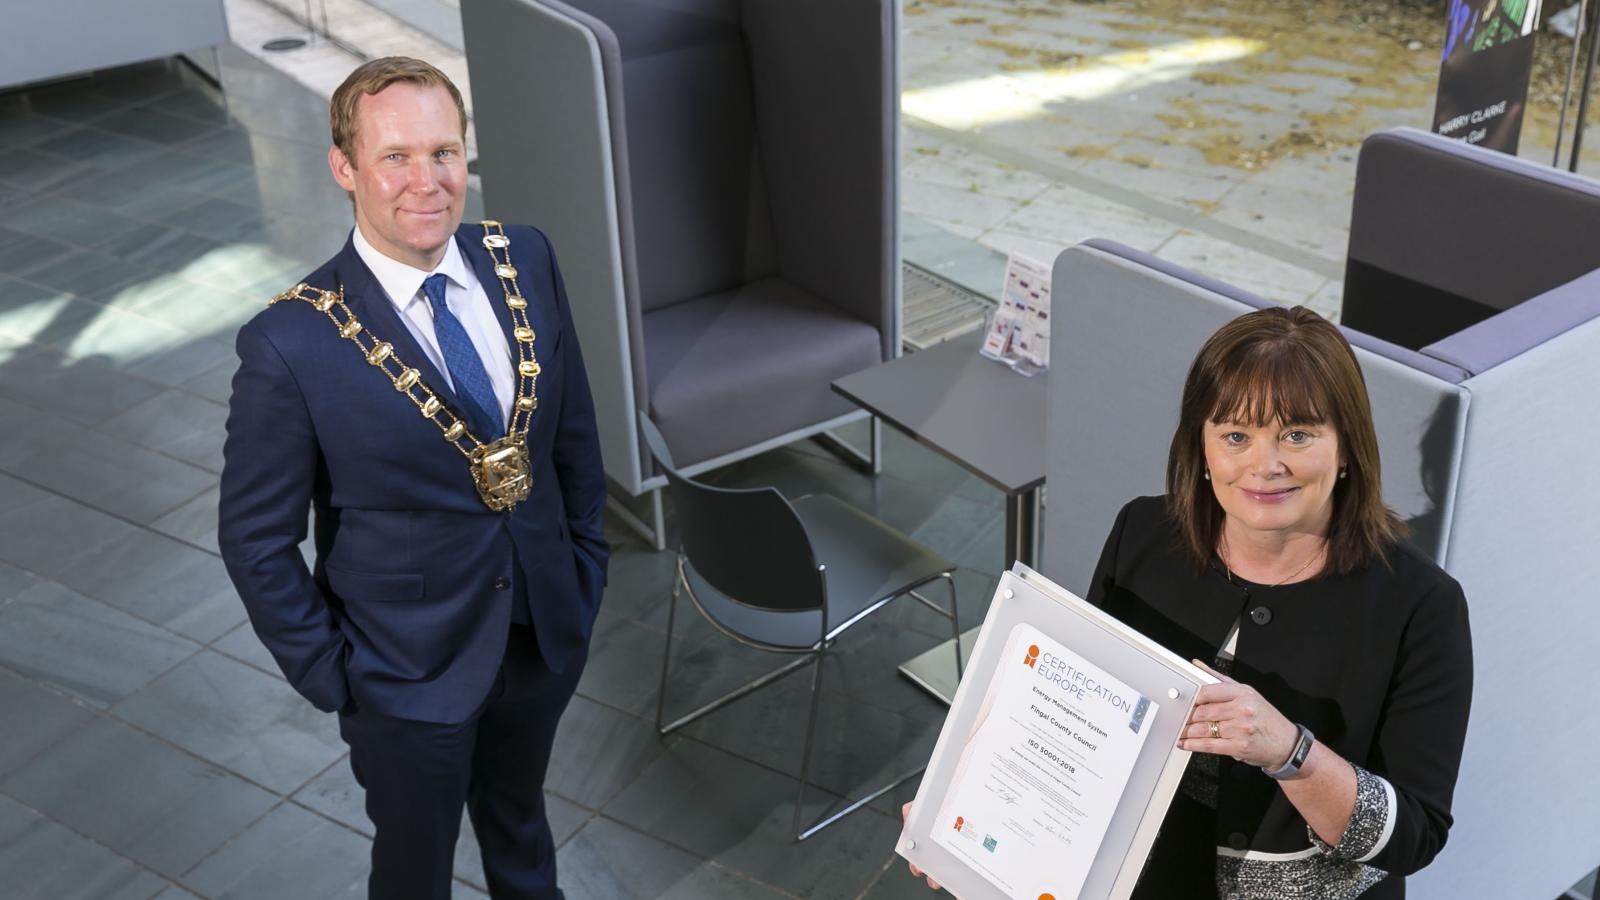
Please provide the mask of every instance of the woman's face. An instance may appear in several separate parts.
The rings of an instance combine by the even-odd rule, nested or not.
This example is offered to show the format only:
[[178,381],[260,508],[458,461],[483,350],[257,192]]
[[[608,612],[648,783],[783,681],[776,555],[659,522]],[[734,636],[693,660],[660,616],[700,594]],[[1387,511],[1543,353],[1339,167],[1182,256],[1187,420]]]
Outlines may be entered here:
[[1332,514],[1332,495],[1342,461],[1338,435],[1331,422],[1318,425],[1275,423],[1260,427],[1232,422],[1207,422],[1203,434],[1204,454],[1212,488],[1228,520],[1253,532],[1327,534]]

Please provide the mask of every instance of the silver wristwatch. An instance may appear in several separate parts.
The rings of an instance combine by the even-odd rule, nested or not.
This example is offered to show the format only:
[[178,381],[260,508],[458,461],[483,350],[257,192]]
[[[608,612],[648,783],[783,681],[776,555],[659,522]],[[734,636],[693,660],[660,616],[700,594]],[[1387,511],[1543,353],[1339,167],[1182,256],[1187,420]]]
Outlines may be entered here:
[[1308,757],[1315,739],[1311,731],[1303,725],[1297,724],[1298,736],[1292,751],[1287,761],[1281,766],[1275,769],[1268,769],[1262,766],[1262,771],[1270,778],[1281,780],[1291,778],[1297,775]]

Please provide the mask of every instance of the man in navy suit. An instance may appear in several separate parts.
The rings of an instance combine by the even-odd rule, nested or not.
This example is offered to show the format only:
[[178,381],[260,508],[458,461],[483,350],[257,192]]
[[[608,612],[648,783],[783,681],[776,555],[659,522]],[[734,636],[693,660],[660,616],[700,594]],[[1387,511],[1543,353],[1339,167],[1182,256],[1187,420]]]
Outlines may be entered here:
[[[418,60],[385,57],[358,67],[332,98],[333,177],[353,197],[356,226],[343,250],[240,329],[221,490],[219,536],[223,556],[257,633],[294,687],[321,710],[335,712],[375,830],[369,891],[372,898],[447,898],[463,805],[472,816],[492,897],[560,898],[542,788],[555,730],[583,669],[609,554],[601,523],[605,486],[591,398],[559,270],[544,234],[525,226],[461,225],[466,186],[465,115],[459,91],[439,70]],[[309,569],[300,553],[310,509],[314,511],[315,564]]]

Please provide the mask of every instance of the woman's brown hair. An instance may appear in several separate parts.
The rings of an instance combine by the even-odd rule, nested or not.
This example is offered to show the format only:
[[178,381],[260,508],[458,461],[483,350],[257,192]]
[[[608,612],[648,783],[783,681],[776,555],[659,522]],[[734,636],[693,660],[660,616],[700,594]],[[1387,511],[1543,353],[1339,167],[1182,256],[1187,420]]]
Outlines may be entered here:
[[1383,557],[1384,551],[1405,534],[1405,526],[1382,501],[1379,452],[1365,382],[1353,351],[1336,326],[1310,309],[1273,307],[1245,314],[1224,325],[1202,346],[1187,376],[1167,468],[1168,506],[1185,550],[1197,567],[1204,567],[1216,548],[1224,513],[1206,479],[1202,431],[1208,422],[1234,422],[1258,427],[1279,424],[1331,425],[1336,431],[1346,475],[1335,483],[1324,574],[1344,574]]

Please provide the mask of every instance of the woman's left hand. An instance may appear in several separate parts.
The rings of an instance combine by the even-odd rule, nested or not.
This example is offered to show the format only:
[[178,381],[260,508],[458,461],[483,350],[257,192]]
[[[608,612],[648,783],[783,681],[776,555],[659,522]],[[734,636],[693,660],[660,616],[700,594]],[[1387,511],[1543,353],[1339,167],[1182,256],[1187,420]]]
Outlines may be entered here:
[[1220,683],[1202,686],[1197,693],[1196,702],[1179,741],[1179,749],[1227,756],[1246,764],[1272,769],[1283,765],[1293,751],[1298,737],[1298,728],[1269,703],[1252,687],[1242,684],[1195,661],[1220,679]]

